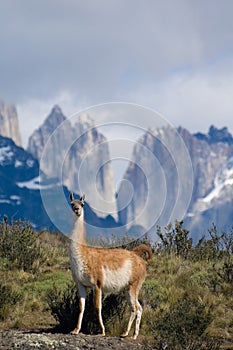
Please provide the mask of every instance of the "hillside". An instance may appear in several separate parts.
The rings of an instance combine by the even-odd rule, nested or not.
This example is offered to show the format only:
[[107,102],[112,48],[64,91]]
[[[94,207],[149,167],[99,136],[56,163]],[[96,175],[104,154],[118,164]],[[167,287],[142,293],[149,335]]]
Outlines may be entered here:
[[[232,231],[220,235],[213,226],[208,239],[202,239],[194,248],[188,231],[182,227],[182,223],[177,222],[175,226],[157,230],[162,243],[155,245],[153,258],[147,264],[147,278],[142,287],[139,299],[143,306],[142,324],[137,342],[132,344],[130,339],[120,340],[119,336],[127,324],[130,312],[124,293],[113,295],[105,295],[103,299],[103,316],[107,335],[105,339],[97,335],[100,331],[93,307],[93,296],[90,290],[87,296],[87,301],[82,330],[85,335],[81,334],[76,338],[66,334],[72,329],[77,320],[78,304],[77,289],[73,283],[69,266],[67,247],[67,238],[59,234],[44,232],[38,236],[30,227],[20,223],[9,225],[6,221],[0,225],[0,330],[0,344],[7,349],[20,344],[25,344],[25,349],[30,349],[37,344],[43,344],[42,350],[52,344],[58,349],[63,349],[65,345],[93,348],[103,346],[110,349],[119,349],[130,348],[131,344],[137,349],[142,344],[144,348],[161,350],[161,344],[167,344],[167,349],[178,350],[187,350],[191,345],[193,350],[208,350],[233,349],[233,330],[232,326],[233,312],[232,306],[233,276],[233,256]],[[131,249],[133,245],[123,241],[126,248]],[[140,241],[133,243],[139,245]],[[6,249],[11,246],[11,250]]]

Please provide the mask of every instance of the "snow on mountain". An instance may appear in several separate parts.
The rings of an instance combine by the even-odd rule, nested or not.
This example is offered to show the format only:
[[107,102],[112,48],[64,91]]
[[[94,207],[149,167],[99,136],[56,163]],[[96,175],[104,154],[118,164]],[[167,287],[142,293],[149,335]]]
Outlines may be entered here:
[[233,184],[233,157],[232,157],[225,163],[222,166],[216,175],[214,182],[214,187],[208,195],[202,199],[202,201],[207,203],[213,201],[211,200],[219,198],[223,189],[228,186],[232,186]]
[[11,149],[10,146],[4,146],[6,147],[1,147],[0,150],[0,164],[3,165],[11,162],[12,160],[12,158],[14,154]]
[[[38,160],[34,158],[31,154],[22,148],[17,146],[10,138],[0,136],[0,220],[2,220],[4,215],[8,215],[9,221],[20,219],[31,223],[34,228],[39,230],[43,229],[54,230],[60,229],[61,232],[68,234],[72,227],[72,214],[69,208],[69,191],[67,187],[61,185],[56,178],[51,178],[40,172]],[[94,213],[87,202],[85,206],[86,222],[89,224],[90,230],[86,232],[90,235],[100,234],[103,230],[103,226],[106,229],[118,226],[112,217],[101,219]],[[50,206],[48,212],[44,205],[42,194]],[[65,198],[67,204],[63,203]],[[56,217],[56,221],[52,220]]]
[[28,181],[21,182],[17,182],[17,186],[21,188],[25,188],[35,190],[43,190],[51,188],[55,187],[54,186],[54,184],[47,184],[47,185],[42,182],[39,176],[36,177]]
[[[191,160],[193,177],[191,201],[186,214],[183,218],[186,226],[191,232],[194,239],[202,236],[208,233],[208,229],[214,222],[218,228],[229,228],[233,223],[233,139],[227,128],[218,129],[213,126],[211,126],[207,135],[199,133],[193,135],[187,130],[180,127],[178,131],[184,142]],[[184,194],[188,191],[190,185],[191,171],[189,177],[185,176],[182,181],[182,185],[176,192],[177,184],[177,179],[176,168],[184,172],[187,167],[187,163],[182,155],[180,148],[177,145],[175,135],[168,128],[160,130],[150,130],[139,140],[134,149],[132,160],[126,172],[124,177],[127,181],[127,186],[129,183],[133,185],[134,190],[131,202],[118,214],[124,223],[130,223],[138,217],[140,218],[140,224],[145,228],[151,218],[155,217],[154,223],[164,226],[164,217],[170,220],[181,219],[177,217],[171,219],[168,214],[172,212],[176,204],[175,200],[182,189]],[[126,204],[127,189],[124,182],[119,191],[118,196],[119,208],[123,207],[121,206],[122,197]],[[160,162],[153,169],[152,164],[145,155],[145,149],[149,149],[154,158]],[[159,166],[163,171],[164,177],[166,181],[166,192],[161,192],[163,188],[163,176],[160,181],[158,174]],[[143,213],[143,217],[140,217],[144,203],[152,192],[152,201]],[[173,145],[170,149],[170,153],[163,149],[162,144],[166,144],[166,139]],[[140,165],[147,176],[141,176],[137,165]],[[160,206],[164,197],[166,201],[163,205],[163,211],[160,210]],[[159,219],[160,220],[156,220],[156,213]],[[150,185],[150,191],[147,190]],[[158,140],[162,140],[161,144]],[[179,178],[181,174],[179,171]]]

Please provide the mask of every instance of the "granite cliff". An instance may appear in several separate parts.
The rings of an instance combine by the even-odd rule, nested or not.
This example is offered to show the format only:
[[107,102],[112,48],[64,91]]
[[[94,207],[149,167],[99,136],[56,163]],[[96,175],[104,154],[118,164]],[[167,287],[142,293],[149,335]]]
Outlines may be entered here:
[[[142,226],[150,230],[155,237],[156,224],[164,226],[176,219],[184,219],[195,241],[207,233],[213,222],[221,229],[229,229],[233,223],[233,139],[227,128],[218,129],[211,125],[208,134],[197,133],[193,134],[181,127],[177,131],[168,127],[150,130],[139,140],[135,146],[131,162],[126,172],[121,186],[119,190],[118,198],[119,216],[121,221],[129,226]],[[134,191],[131,199],[127,202],[125,192],[129,182],[133,185]],[[183,214],[181,206],[189,199],[184,197],[190,190],[192,188],[189,204]],[[184,155],[184,146],[180,147],[181,143],[176,141],[179,139],[179,134],[184,143],[191,162],[187,162],[188,158]],[[151,161],[147,158],[150,151]],[[180,208],[178,202],[182,203]],[[191,169],[186,169],[191,165]]]
[[21,139],[17,113],[15,106],[11,104],[4,102],[0,100],[0,135],[8,137],[14,140],[14,141],[18,146],[22,146]]
[[115,193],[114,180],[107,140],[103,134],[96,128],[94,122],[88,114],[84,113],[70,119],[66,118],[59,107],[55,106],[42,125],[29,137],[28,151],[34,155],[40,162],[40,166],[42,170],[47,176],[60,178],[64,184],[71,190],[77,193],[85,193],[87,199],[99,217],[106,217],[109,213],[117,220],[117,209],[115,197]]

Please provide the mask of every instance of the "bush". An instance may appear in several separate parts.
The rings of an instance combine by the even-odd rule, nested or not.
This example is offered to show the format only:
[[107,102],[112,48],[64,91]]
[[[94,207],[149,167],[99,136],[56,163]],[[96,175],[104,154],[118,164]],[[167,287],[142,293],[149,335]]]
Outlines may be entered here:
[[17,268],[22,269],[25,271],[33,272],[37,272],[45,259],[42,249],[39,243],[38,236],[32,229],[29,224],[21,221],[16,221],[9,225],[6,216],[3,222],[0,223],[0,257],[7,260],[10,268],[14,267]]
[[160,241],[158,245],[158,251],[163,253],[166,254],[173,254],[181,257],[185,259],[189,257],[192,252],[192,238],[189,237],[189,231],[183,228],[183,221],[175,221],[175,227],[173,227],[171,223],[166,227],[165,227],[163,232],[160,226],[157,227],[157,234],[160,239]]
[[142,290],[142,296],[144,304],[149,308],[156,309],[160,304],[165,302],[168,300],[168,296],[167,289],[158,282],[159,281],[153,280],[146,280],[143,285]]
[[76,327],[77,320],[78,314],[78,295],[76,286],[72,283],[69,283],[66,289],[58,289],[55,285],[48,291],[47,295],[47,299],[48,305],[52,315],[59,324],[58,329],[66,334]]
[[205,305],[197,301],[192,300],[186,297],[184,299],[180,300],[169,310],[164,312],[164,313],[161,317],[152,319],[150,323],[150,328],[155,340],[155,344],[156,349],[161,350],[165,349],[182,350],[192,349],[193,350],[216,350],[220,349],[220,343],[206,334],[206,330],[212,321],[212,317],[210,312],[206,310]]
[[2,321],[6,320],[9,316],[11,312],[12,307],[18,302],[22,299],[22,295],[19,293],[13,290],[13,287],[9,285],[5,285],[0,283],[0,320]]
[[[79,313],[79,297],[77,287],[74,283],[70,283],[65,289],[59,289],[55,286],[51,289],[49,291],[47,295],[47,301],[52,314],[58,323],[58,327],[60,331],[67,333],[71,331],[76,327]],[[122,324],[123,315],[124,315],[126,307],[126,302],[121,294],[116,295],[108,295],[103,300],[102,311],[103,321],[106,327],[106,332],[112,323]],[[92,334],[98,333],[100,329],[98,320],[94,310],[93,299],[93,290],[88,290],[86,301],[86,305],[82,325],[82,332]]]

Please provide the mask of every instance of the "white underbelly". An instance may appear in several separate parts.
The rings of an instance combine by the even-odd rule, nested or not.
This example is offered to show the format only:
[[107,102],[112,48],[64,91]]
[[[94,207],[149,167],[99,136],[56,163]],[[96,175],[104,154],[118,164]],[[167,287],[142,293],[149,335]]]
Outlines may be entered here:
[[126,260],[123,266],[117,269],[111,269],[105,266],[103,266],[103,291],[106,292],[118,292],[128,286],[130,280],[132,268],[132,264],[131,260]]

